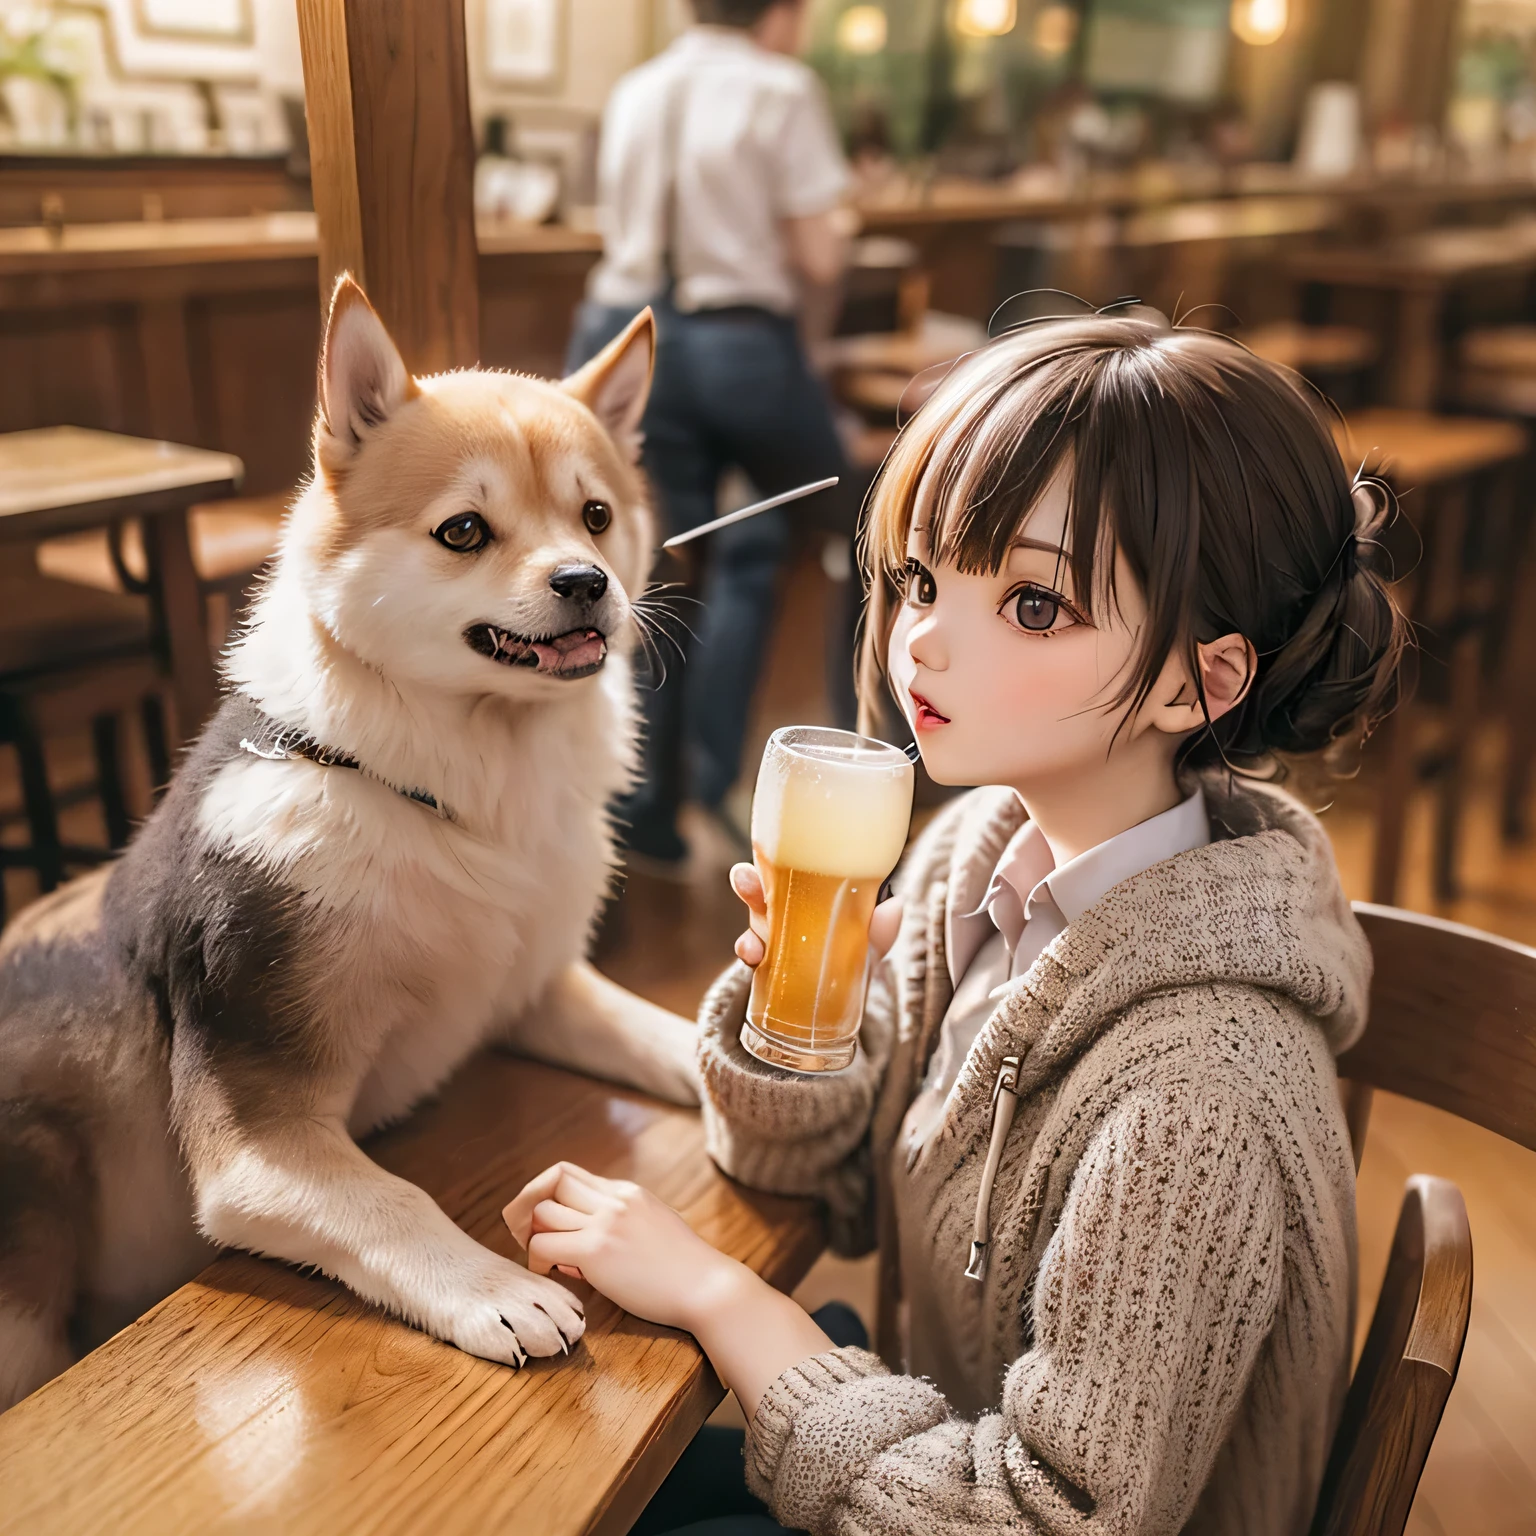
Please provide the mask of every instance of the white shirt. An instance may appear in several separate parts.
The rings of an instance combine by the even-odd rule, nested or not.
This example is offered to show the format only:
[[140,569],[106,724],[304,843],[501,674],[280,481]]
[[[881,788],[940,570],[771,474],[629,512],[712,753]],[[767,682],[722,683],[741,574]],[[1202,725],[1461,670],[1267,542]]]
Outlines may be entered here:
[[1033,822],[1027,822],[1004,849],[982,901],[974,912],[949,916],[946,947],[954,993],[920,1093],[909,1110],[902,1137],[909,1149],[925,1141],[976,1037],[1010,982],[1027,971],[1052,940],[1115,886],[1158,863],[1210,842],[1210,827],[1202,792],[1198,789],[1179,805],[1132,827],[1058,867],[1044,837]]
[[676,307],[684,311],[750,304],[788,315],[796,309],[797,293],[779,221],[827,212],[839,202],[850,180],[819,77],[798,60],[766,50],[740,29],[695,25],[668,48],[618,81],[605,108],[599,156],[599,220],[606,251],[589,284],[589,295],[602,303],[633,308],[657,298],[667,283],[665,252],[669,233],[668,184],[675,177],[670,220]]

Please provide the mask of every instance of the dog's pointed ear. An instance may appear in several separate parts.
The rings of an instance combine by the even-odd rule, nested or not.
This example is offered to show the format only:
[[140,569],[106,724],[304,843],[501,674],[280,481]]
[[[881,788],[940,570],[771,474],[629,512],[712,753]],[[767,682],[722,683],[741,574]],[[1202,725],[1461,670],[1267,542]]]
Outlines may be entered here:
[[628,325],[625,331],[578,371],[565,380],[562,388],[591,409],[632,463],[638,460],[642,438],[640,427],[651,385],[656,345],[654,316],[648,306]]
[[419,392],[385,326],[356,281],[346,272],[338,278],[332,297],[320,361],[318,436],[326,469],[336,469],[357,452],[368,434]]

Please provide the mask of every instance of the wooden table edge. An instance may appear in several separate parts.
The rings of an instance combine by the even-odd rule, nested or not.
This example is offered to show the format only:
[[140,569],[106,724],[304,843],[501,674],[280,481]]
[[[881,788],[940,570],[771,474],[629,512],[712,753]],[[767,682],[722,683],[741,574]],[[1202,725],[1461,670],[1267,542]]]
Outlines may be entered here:
[[115,497],[7,512],[0,509],[0,541],[24,541],[99,527],[122,518],[159,516],[183,512],[199,502],[224,499],[234,495],[243,481],[244,468],[236,459],[230,473],[203,480]]

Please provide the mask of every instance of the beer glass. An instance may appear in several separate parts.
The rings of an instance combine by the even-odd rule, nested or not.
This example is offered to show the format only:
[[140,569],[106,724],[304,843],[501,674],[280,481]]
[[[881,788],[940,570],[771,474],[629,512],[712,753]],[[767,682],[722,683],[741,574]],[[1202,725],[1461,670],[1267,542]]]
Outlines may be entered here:
[[765,892],[769,930],[765,956],[755,971],[741,1043],[754,1057],[802,1072],[835,1071],[853,1060],[867,982],[869,923],[881,887],[900,859],[910,822],[913,787],[913,766],[900,749],[847,731],[795,725],[774,732],[765,751],[756,785],[751,826],[754,860]]

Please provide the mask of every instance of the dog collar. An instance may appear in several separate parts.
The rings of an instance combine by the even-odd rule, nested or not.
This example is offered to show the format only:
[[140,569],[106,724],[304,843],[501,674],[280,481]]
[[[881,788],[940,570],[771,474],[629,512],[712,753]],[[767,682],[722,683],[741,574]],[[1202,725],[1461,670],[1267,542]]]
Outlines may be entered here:
[[401,796],[432,811],[445,820],[456,820],[450,810],[428,791],[398,785],[367,769],[353,756],[339,749],[325,746],[309,735],[292,729],[279,728],[269,743],[242,736],[240,748],[254,756],[269,760],[305,759],[324,767],[338,767],[354,770],[382,784]]

